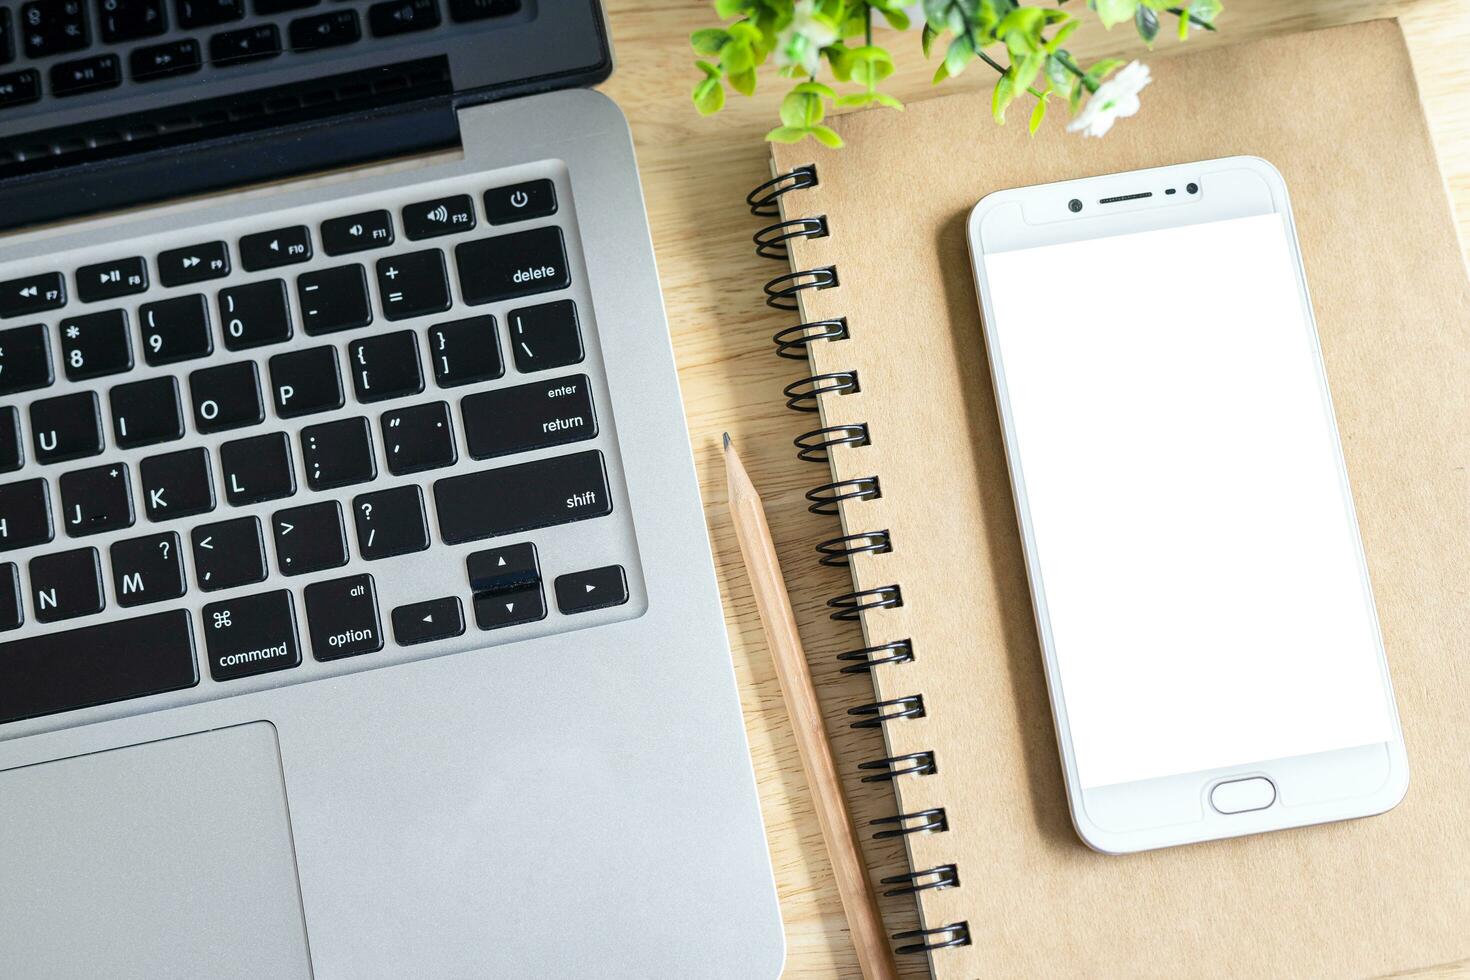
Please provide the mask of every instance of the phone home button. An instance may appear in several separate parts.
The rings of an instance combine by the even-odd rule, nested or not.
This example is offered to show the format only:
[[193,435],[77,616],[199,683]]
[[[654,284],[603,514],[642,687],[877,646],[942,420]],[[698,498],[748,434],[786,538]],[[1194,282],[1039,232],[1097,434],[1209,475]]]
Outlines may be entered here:
[[1219,783],[1210,792],[1210,804],[1221,814],[1232,814],[1260,810],[1270,806],[1276,801],[1276,788],[1270,780],[1264,777],[1254,777]]

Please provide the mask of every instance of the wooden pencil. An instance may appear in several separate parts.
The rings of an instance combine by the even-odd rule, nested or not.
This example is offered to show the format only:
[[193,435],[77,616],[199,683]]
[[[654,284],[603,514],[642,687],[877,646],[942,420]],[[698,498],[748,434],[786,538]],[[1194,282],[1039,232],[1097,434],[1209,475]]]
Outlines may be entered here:
[[898,974],[846,802],[792,608],[761,501],[726,432],[724,439],[724,452],[729,488],[729,505],[738,540],[792,726],[842,904],[864,977],[868,980],[890,980]]

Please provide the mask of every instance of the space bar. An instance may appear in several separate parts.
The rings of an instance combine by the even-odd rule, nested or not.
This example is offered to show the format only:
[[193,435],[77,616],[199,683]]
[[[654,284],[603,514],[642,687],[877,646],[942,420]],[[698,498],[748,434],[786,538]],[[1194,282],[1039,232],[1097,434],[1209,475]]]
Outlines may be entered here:
[[0,724],[193,686],[199,681],[189,611],[176,610],[142,617],[0,643]]

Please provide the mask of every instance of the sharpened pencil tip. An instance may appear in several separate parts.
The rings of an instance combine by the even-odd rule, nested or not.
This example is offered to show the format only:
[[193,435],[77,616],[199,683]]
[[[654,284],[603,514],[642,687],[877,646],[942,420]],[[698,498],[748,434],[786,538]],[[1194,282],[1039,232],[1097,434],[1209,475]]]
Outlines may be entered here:
[[725,449],[730,449],[732,444],[730,433],[726,432],[723,435],[723,444]]

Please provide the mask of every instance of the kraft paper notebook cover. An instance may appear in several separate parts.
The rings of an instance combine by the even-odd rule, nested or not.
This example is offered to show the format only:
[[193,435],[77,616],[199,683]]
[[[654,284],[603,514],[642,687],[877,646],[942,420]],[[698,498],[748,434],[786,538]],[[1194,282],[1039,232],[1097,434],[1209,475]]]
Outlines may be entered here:
[[[802,322],[835,322],[786,333],[788,355],[806,347],[819,396],[822,426],[840,426],[830,453],[844,533],[884,532],[892,550],[854,555],[855,590],[901,589],[901,607],[881,590],[861,619],[870,645],[911,641],[912,656],[872,669],[880,701],[923,695],[924,715],[901,710],[884,728],[894,768],[917,770],[893,779],[902,814],[942,809],[946,826],[905,836],[913,871],[933,870],[919,896],[924,925],[931,929],[938,977],[1047,976],[1365,976],[1470,958],[1470,285],[1403,39],[1396,22],[1382,21],[1155,60],[1142,112],[1101,140],[1083,140],[1051,126],[1030,140],[1022,117],[1001,128],[990,122],[988,94],[960,95],[836,120],[847,147],[775,146],[773,173],[788,176],[760,195],[785,220],[818,216],[787,243],[795,275],[767,288],[798,300]],[[1237,154],[1261,155],[1284,173],[1294,209],[1409,753],[1411,785],[1404,803],[1381,817],[1121,857],[1091,853],[1070,826],[964,234],[967,211],[991,190]]]

